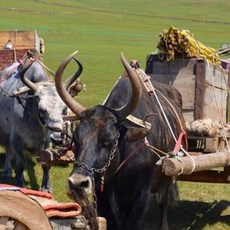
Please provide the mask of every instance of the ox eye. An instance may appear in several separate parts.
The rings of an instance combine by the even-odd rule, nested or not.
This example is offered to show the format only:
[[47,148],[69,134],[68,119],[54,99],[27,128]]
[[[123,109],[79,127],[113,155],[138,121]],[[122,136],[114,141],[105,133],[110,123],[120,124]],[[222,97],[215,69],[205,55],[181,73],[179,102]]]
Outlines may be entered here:
[[109,138],[105,139],[103,142],[103,146],[107,147],[108,146],[109,146],[112,140]]
[[68,110],[66,109],[68,108],[64,108],[62,113],[65,115],[67,115]]
[[44,109],[40,109],[39,112],[42,117],[48,116],[46,115],[48,114],[47,110]]

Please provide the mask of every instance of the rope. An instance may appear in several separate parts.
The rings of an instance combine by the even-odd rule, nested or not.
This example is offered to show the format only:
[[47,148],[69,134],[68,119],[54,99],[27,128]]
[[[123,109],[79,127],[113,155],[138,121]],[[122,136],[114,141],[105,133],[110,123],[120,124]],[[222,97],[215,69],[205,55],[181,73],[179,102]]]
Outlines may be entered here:
[[[193,167],[190,173],[192,173],[195,169],[196,165],[194,160],[190,155],[183,147],[181,144],[182,138],[185,133],[181,120],[178,115],[178,114],[173,106],[167,98],[159,91],[154,88],[151,82],[149,77],[147,77],[147,80],[156,99],[168,126],[171,133],[174,139],[176,144],[174,149],[173,152],[178,153],[180,148],[184,154],[188,156],[191,160],[193,164]],[[162,106],[160,102],[156,92],[158,92],[167,102],[170,106],[171,108],[174,112],[180,125],[180,127],[182,131],[179,136],[178,140],[177,140],[170,124]],[[154,147],[146,143],[146,146],[148,146],[150,150],[156,154],[160,159],[157,163],[158,164],[162,164],[162,160],[166,157],[170,157],[168,153],[165,153]],[[161,157],[156,151],[156,150],[165,155],[164,157]],[[188,145],[187,143],[187,140],[185,137],[186,145],[186,150]],[[177,158],[180,162],[181,161],[179,156],[177,154]],[[145,72],[141,69],[140,70],[145,76]],[[180,174],[183,173],[183,168],[182,166]]]
[[[179,142],[178,141],[176,137],[174,132],[173,131],[166,114],[165,113],[165,112],[161,104],[156,92],[158,92],[166,101],[168,103],[175,114],[179,123],[181,130],[185,135],[185,133],[181,120],[178,115],[178,114],[173,106],[167,98],[159,91],[154,88],[151,82],[149,77],[147,77],[147,80],[156,99],[158,104],[165,119],[171,133],[174,139],[175,143]],[[140,70],[145,76],[145,72],[141,69]]]
[[140,143],[136,149],[130,153],[129,154],[121,163],[117,168],[115,172],[113,173],[115,174],[119,172],[122,167],[126,164],[129,159],[137,153],[138,153],[138,150],[141,149],[142,146],[146,144],[144,143]]
[[[162,106],[156,93],[156,91],[151,82],[149,78],[147,78],[147,80],[150,85],[152,91],[156,99],[158,104],[165,119],[171,133],[175,141],[176,144],[177,140],[170,124],[166,115]],[[143,70],[141,68],[142,73],[145,74]]]
[[[193,173],[196,167],[196,164],[192,156],[185,150],[183,149],[185,148],[181,147],[182,152],[188,157],[189,157],[189,158],[192,162],[193,166],[192,170],[187,174],[189,174]],[[183,173],[183,168],[182,166],[181,171],[179,174],[179,175]],[[180,160],[180,157],[177,158]]]

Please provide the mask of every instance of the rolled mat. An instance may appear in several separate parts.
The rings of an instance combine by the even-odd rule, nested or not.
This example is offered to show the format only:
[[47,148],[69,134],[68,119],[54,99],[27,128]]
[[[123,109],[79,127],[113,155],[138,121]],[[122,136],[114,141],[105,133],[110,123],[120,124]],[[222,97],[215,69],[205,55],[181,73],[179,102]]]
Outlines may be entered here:
[[9,190],[20,191],[27,195],[32,199],[38,202],[44,210],[46,214],[49,218],[52,217],[59,217],[64,218],[75,217],[81,214],[82,210],[81,206],[77,203],[70,202],[66,203],[61,203],[55,200],[51,194],[46,192],[38,191],[30,189],[18,187],[16,186],[5,184],[0,184],[0,191],[3,190]]

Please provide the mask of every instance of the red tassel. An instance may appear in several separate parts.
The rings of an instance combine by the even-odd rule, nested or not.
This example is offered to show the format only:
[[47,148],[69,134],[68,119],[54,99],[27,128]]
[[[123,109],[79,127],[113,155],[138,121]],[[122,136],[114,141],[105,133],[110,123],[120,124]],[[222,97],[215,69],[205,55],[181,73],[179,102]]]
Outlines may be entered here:
[[104,176],[101,176],[101,180],[100,191],[103,192],[104,190]]
[[101,192],[105,191],[104,190],[104,184],[101,184],[100,189]]

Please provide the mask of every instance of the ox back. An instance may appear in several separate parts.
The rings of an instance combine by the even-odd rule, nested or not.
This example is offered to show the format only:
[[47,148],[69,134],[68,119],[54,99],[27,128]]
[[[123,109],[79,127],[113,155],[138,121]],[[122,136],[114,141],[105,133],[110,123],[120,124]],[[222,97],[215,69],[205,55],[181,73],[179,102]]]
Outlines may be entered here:
[[[4,146],[6,151],[6,157],[4,171],[1,177],[7,179],[12,175],[11,160],[14,154],[16,161],[15,160],[16,183],[19,186],[24,186],[25,184],[23,173],[25,165],[24,151],[28,150],[32,153],[36,153],[39,151],[44,149],[50,142],[48,134],[54,132],[53,130],[61,130],[63,124],[62,115],[66,107],[58,95],[54,84],[44,85],[39,85],[36,91],[32,90],[29,90],[18,96],[14,96],[13,92],[17,89],[25,86],[20,78],[20,70],[22,67],[19,63],[15,63],[2,73],[0,90],[0,105],[1,109],[0,118],[0,145]],[[48,81],[43,67],[39,62],[34,61],[24,74],[26,78],[35,83]],[[48,173],[49,167],[44,165],[43,168],[44,174],[43,176],[42,189],[50,191],[49,177]],[[8,71],[11,71],[11,75],[7,76]],[[52,132],[48,132],[48,128],[52,129]]]
[[[154,213],[155,210],[151,210],[151,200],[155,197],[157,201],[160,205],[162,217],[160,223],[161,229],[168,230],[167,217],[167,209],[169,205],[174,205],[178,197],[178,192],[175,178],[167,177],[161,173],[161,167],[155,164],[159,159],[157,155],[150,151],[144,142],[148,140],[149,144],[166,153],[173,151],[175,145],[175,141],[171,133],[157,101],[154,96],[150,96],[144,92],[141,99],[140,103],[132,114],[136,117],[144,120],[148,114],[147,121],[151,123],[151,129],[146,137],[139,138],[138,131],[142,129],[135,127],[129,122],[120,120],[114,109],[118,109],[127,104],[132,92],[131,84],[128,78],[123,77],[116,85],[104,105],[105,106],[97,106],[82,113],[81,121],[74,134],[74,139],[76,158],[77,163],[69,178],[69,188],[76,189],[76,184],[80,181],[87,192],[91,183],[93,188],[95,186],[97,201],[98,215],[106,217],[108,224],[108,229],[121,230],[128,229],[132,230],[151,229],[151,220],[146,221],[146,217],[147,213]],[[158,97],[174,133],[177,138],[182,130],[179,124],[178,116],[184,126],[181,108],[181,97],[178,91],[169,85],[164,85],[156,82],[152,82],[153,86],[157,91]],[[106,169],[104,183],[104,190],[100,191],[100,181],[102,177],[98,171],[92,168],[99,168]],[[108,160],[111,156],[112,148],[115,144],[119,135],[117,150],[112,160]],[[131,139],[126,137],[129,130],[137,135]],[[87,177],[92,177],[92,171],[94,176],[94,181],[87,180]],[[85,175],[84,181],[79,175]],[[174,109],[168,103],[170,102]]]

